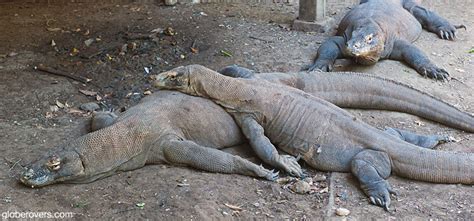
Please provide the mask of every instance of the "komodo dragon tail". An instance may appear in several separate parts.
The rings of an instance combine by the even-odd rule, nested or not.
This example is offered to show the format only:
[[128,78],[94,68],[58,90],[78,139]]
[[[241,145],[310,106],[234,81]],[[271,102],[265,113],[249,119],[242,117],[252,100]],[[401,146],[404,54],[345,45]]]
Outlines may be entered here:
[[[328,75],[316,74],[315,79],[322,85],[326,85],[326,88],[318,88],[324,92],[318,96],[340,107],[345,108],[374,109],[394,111],[412,114],[448,126],[469,132],[474,132],[474,116],[461,110],[456,107],[426,93],[398,82],[366,74],[346,72],[341,72],[337,73],[324,73]],[[314,86],[307,84],[305,91],[314,94],[316,94],[307,90]],[[306,78],[314,78],[311,76]]]
[[392,171],[400,176],[412,179],[437,183],[451,183],[474,184],[474,154],[470,153],[462,153],[433,150],[416,147],[411,145],[407,148],[408,143],[400,143],[398,147],[394,147],[393,151],[388,151],[392,161]]

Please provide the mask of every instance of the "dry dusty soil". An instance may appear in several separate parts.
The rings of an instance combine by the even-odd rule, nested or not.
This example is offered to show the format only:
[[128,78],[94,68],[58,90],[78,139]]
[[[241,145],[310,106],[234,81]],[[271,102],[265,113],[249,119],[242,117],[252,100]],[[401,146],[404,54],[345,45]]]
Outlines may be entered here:
[[[182,65],[198,63],[215,69],[235,63],[263,72],[280,71],[295,71],[310,63],[322,41],[332,34],[306,33],[290,30],[290,23],[297,15],[297,5],[269,4],[212,4],[165,6],[154,1],[122,4],[126,1],[108,1],[99,4],[71,3],[67,4],[27,3],[20,1],[0,1],[0,212],[73,212],[75,219],[103,218],[174,219],[293,219],[337,218],[335,208],[344,207],[352,212],[346,219],[401,219],[430,218],[474,220],[474,190],[472,186],[433,184],[392,177],[388,180],[400,194],[392,203],[392,213],[369,204],[351,174],[318,172],[306,167],[311,175],[325,175],[327,179],[316,183],[316,193],[303,195],[292,193],[281,184],[237,175],[214,174],[187,168],[163,165],[152,165],[133,171],[123,173],[88,184],[75,185],[60,184],[38,189],[27,188],[17,181],[17,176],[23,166],[54,146],[86,133],[89,115],[76,111],[80,104],[101,99],[103,109],[124,110],[138,102],[146,90],[152,90],[148,84],[146,68],[154,74]],[[430,1],[429,6],[456,24],[465,24],[469,29],[458,31],[456,42],[442,40],[432,33],[424,32],[416,43],[434,62],[448,71],[455,80],[443,83],[424,78],[408,67],[396,61],[383,61],[371,67],[349,66],[342,65],[340,69],[361,71],[396,80],[427,92],[469,112],[474,113],[474,54],[468,52],[474,47],[474,3],[469,0],[457,1]],[[441,145],[436,149],[474,153],[474,135],[466,133],[402,113],[350,110],[354,115],[379,128],[389,126],[413,130],[420,133],[449,134],[461,141]],[[35,71],[34,66],[41,64],[93,80],[85,84],[76,81]],[[328,0],[331,16],[337,19],[348,9]],[[98,96],[85,96],[78,89],[98,92]],[[243,210],[237,212],[224,204],[236,205]],[[159,31],[150,38],[151,30]],[[177,186],[181,182],[187,182],[187,186]]]

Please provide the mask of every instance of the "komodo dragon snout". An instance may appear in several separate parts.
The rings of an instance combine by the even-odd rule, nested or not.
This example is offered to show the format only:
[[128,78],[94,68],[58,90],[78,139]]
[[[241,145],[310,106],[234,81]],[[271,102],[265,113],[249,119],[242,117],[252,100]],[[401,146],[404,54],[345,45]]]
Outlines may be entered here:
[[[159,88],[165,89],[166,88],[179,88],[183,90],[187,90],[192,89],[188,86],[190,86],[189,73],[186,67],[180,66],[170,71],[162,73],[163,74],[158,75],[154,75],[150,76],[151,79],[154,85],[155,86]],[[163,82],[167,82],[167,85],[160,84]]]
[[59,182],[64,182],[70,180],[74,180],[79,178],[85,174],[85,169],[79,154],[75,151],[72,150],[56,149],[56,151],[49,152],[44,155],[38,160],[34,162],[26,168],[24,172],[20,176],[20,181],[26,185],[32,187],[40,187],[51,184]]

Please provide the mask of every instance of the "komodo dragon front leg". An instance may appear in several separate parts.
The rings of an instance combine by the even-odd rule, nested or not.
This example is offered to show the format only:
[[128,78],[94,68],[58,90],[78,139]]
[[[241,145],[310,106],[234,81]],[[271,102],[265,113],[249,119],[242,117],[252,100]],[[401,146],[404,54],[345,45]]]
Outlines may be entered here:
[[404,62],[415,69],[418,73],[426,77],[438,79],[443,80],[447,80],[450,74],[445,70],[436,66],[437,65],[433,64],[425,54],[413,44],[404,40],[396,40],[394,43],[392,52],[388,55],[390,59],[396,60]]
[[261,160],[268,164],[281,169],[293,176],[299,177],[303,177],[303,172],[295,157],[288,155],[280,155],[275,147],[271,142],[264,134],[264,129],[252,116],[236,114],[234,117],[237,123],[241,128],[244,135],[249,141],[249,143],[252,148]]
[[344,49],[346,44],[344,38],[341,36],[333,36],[323,43],[318,49],[317,54],[314,60],[313,64],[303,68],[302,70],[312,71],[316,70],[327,71],[325,72],[332,71],[335,61],[340,58],[347,56]]
[[[220,150],[202,146],[188,140],[184,140],[173,135],[171,136],[167,136],[159,142],[159,148],[153,149],[151,156],[160,156],[157,158],[150,157],[147,161],[147,163],[153,164],[160,160],[159,158],[163,157],[165,162],[172,164],[189,166],[194,168],[212,172],[244,175],[264,178],[268,180],[273,181],[278,178],[278,173],[264,168],[238,156],[227,153]],[[161,152],[163,153],[156,153],[156,151]]]

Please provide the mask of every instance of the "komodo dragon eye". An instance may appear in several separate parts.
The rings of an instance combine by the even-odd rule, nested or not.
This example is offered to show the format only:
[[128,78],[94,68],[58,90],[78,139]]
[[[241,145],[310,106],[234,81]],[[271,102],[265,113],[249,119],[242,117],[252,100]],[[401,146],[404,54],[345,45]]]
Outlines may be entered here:
[[366,42],[371,42],[373,37],[372,33],[371,35],[366,36]]
[[54,156],[50,158],[46,164],[50,170],[51,170],[55,171],[60,169],[60,164],[61,162],[59,157],[55,156]]

